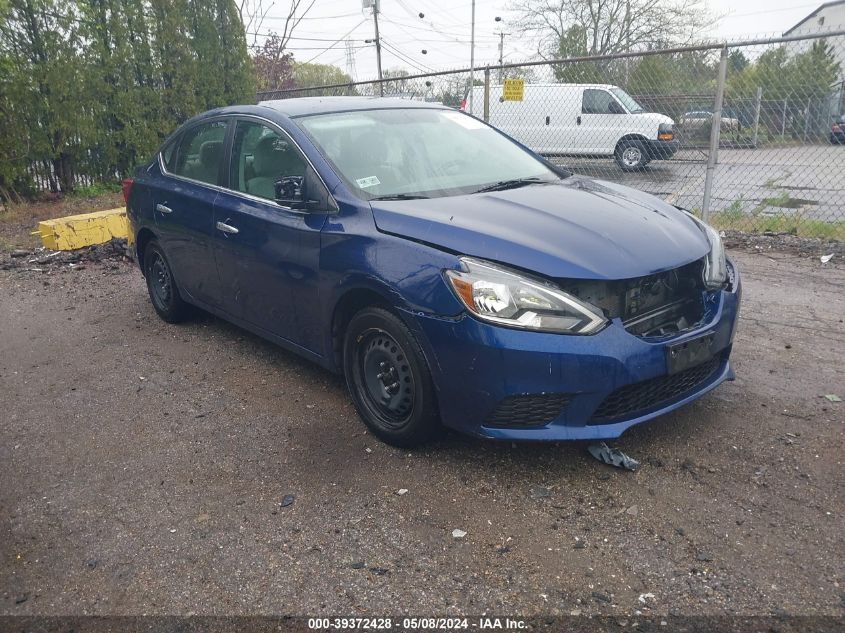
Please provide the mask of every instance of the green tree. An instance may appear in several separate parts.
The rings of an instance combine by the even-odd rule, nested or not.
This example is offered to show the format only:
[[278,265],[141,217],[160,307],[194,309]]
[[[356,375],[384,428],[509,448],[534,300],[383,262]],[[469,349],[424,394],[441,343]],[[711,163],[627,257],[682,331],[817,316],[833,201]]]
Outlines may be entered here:
[[[602,66],[592,61],[582,61],[555,65],[553,69],[557,81],[569,83],[595,83],[606,82],[607,65]],[[564,31],[558,39],[557,58],[569,58],[584,57],[590,55],[587,29],[581,25],[573,25]]]
[[[293,79],[296,88],[309,88],[329,85],[344,84],[352,83],[352,78],[347,74],[337,67],[333,65],[314,63],[294,63],[293,70]],[[329,91],[330,94],[337,94],[337,91]],[[315,92],[309,90],[309,94],[314,95]]]

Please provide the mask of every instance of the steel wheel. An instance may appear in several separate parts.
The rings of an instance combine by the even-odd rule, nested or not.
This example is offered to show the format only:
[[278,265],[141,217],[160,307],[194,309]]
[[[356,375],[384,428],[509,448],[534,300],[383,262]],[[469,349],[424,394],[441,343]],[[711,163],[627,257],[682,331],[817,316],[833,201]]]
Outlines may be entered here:
[[159,308],[165,310],[169,307],[173,297],[173,281],[168,267],[159,253],[155,253],[149,269],[150,275],[150,288],[152,298]]
[[395,446],[412,447],[428,441],[440,431],[440,423],[436,395],[429,368],[419,344],[409,329],[397,315],[381,307],[370,307],[362,309],[353,316],[345,329],[343,347],[343,368],[349,390],[357,411],[368,428],[382,440]]
[[171,323],[175,323],[185,320],[190,314],[190,307],[182,298],[175,278],[166,256],[156,240],[152,240],[147,246],[144,252],[143,269],[151,302],[158,315],[164,320]]
[[406,423],[414,405],[415,380],[405,352],[397,341],[384,330],[372,330],[364,334],[360,342],[357,362],[360,369],[366,403],[373,411],[384,426],[395,429],[400,428]]

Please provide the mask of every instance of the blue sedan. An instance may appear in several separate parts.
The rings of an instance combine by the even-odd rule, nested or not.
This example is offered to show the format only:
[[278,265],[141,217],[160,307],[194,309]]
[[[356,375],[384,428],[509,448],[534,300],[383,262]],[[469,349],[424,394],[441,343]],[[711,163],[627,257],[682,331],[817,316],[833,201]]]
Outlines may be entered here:
[[282,100],[213,110],[185,122],[123,187],[137,254],[154,309],[166,322],[182,322],[196,307],[215,314],[343,375],[361,419],[381,440],[400,446],[420,445],[446,426],[481,437],[526,440],[610,439],[635,425],[689,403],[733,376],[729,361],[740,302],[740,275],[725,254],[719,234],[694,216],[649,195],[615,184],[577,176],[551,164],[477,118],[439,105],[393,99],[334,97]]

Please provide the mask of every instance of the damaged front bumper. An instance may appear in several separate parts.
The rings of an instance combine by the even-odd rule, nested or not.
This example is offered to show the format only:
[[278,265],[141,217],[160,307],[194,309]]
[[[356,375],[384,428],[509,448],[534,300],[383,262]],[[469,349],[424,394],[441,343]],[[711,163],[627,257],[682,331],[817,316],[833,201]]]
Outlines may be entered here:
[[[522,331],[487,324],[466,316],[457,320],[415,315],[418,332],[426,350],[438,396],[441,415],[444,425],[481,437],[514,440],[579,440],[616,438],[629,428],[689,403],[733,376],[729,360],[739,309],[741,290],[738,272],[730,263],[731,283],[727,289],[705,294],[705,318],[697,325],[677,335],[661,337],[640,337],[628,331],[618,317],[599,333],[585,337]],[[673,363],[674,373],[669,373],[669,348],[680,349],[689,341],[691,348],[705,336],[710,353],[705,358],[697,357],[684,366]]]

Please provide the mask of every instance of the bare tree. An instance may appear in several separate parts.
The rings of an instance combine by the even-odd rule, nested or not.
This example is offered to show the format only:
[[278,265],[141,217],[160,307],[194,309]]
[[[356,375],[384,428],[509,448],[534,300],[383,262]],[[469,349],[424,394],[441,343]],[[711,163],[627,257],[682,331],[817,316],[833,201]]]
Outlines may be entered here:
[[[238,0],[238,8],[247,36],[247,40],[251,48],[258,48],[258,39],[268,34],[262,33],[263,24],[275,2],[269,2],[265,9],[265,0]],[[281,33],[272,32],[278,36],[274,42],[276,46],[275,59],[280,59],[288,46],[294,32],[302,20],[313,7],[317,0],[290,0],[287,13],[284,17],[284,25]]]
[[537,41],[537,53],[542,57],[612,54],[629,50],[640,50],[673,44],[689,43],[704,29],[713,24],[714,20],[701,0],[514,0],[510,8],[519,16],[519,23],[522,34]]
[[258,48],[258,39],[259,39],[264,20],[272,7],[274,3],[271,2],[265,9],[264,4],[264,0],[237,0],[237,6],[244,29],[246,37],[247,44],[250,49],[254,49]]

